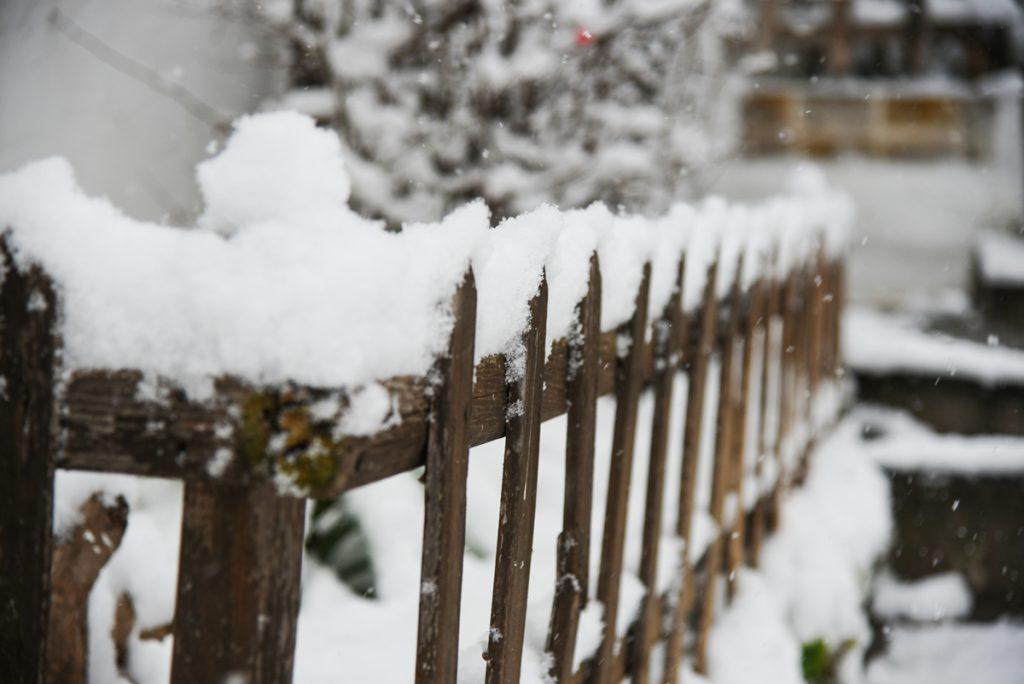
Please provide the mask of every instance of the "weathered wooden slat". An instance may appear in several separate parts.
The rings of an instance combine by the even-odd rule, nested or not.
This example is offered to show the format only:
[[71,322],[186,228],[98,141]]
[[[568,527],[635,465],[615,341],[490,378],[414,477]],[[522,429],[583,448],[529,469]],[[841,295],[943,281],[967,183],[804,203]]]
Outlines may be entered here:
[[237,681],[286,684],[291,681],[300,593],[305,499],[279,496],[272,483],[260,483],[242,487],[214,482],[192,481],[185,485],[171,675],[172,684],[206,681]]
[[95,581],[110,558],[118,549],[127,525],[128,505],[121,496],[113,502],[105,503],[101,494],[94,494],[78,508],[79,521],[70,532],[63,533],[54,548],[51,571],[51,591],[48,630],[48,641],[58,647],[47,649],[47,682],[64,684],[86,684],[89,680],[89,600]]
[[649,661],[651,650],[660,633],[661,597],[657,590],[657,569],[661,534],[667,450],[670,428],[673,387],[676,374],[678,341],[686,333],[682,328],[685,323],[680,307],[685,265],[681,258],[674,292],[653,328],[653,385],[654,405],[645,499],[642,546],[639,571],[640,579],[646,589],[635,632],[632,662],[632,681],[638,684],[647,683],[649,675]]
[[[729,297],[733,306],[730,311],[726,340],[721,353],[720,381],[718,403],[710,513],[720,530],[724,528],[724,517],[726,497],[731,476],[730,470],[735,436],[733,421],[735,417],[734,403],[737,391],[735,350],[740,331],[741,311],[739,306],[742,259]],[[718,580],[723,559],[723,537],[717,534],[708,553],[708,580],[700,606],[700,617],[695,649],[695,669],[701,673],[707,673],[707,643],[715,611]]]
[[797,301],[798,274],[795,268],[787,274],[782,286],[780,302],[782,325],[781,343],[778,350],[778,357],[780,383],[776,438],[777,478],[769,497],[766,519],[767,528],[769,532],[777,530],[781,517],[781,506],[786,478],[788,477],[785,451],[793,418],[795,395],[797,390],[796,347],[798,322]]
[[[756,481],[761,484],[765,466],[764,459],[769,458],[769,433],[776,427],[768,424],[768,407],[770,402],[775,402],[778,406],[778,387],[773,384],[775,379],[780,377],[776,366],[780,361],[774,332],[780,304],[782,285],[774,279],[766,284],[767,292],[765,306],[760,395],[758,409],[759,413],[758,456],[756,467]],[[760,493],[753,510],[750,545],[750,559],[753,566],[758,566],[767,528],[767,518],[769,510],[769,499]],[[778,442],[777,437],[772,445],[773,453],[771,457],[777,462],[778,456]]]
[[683,439],[680,490],[676,524],[676,532],[684,542],[680,566],[683,570],[682,579],[677,582],[672,604],[672,622],[666,642],[662,682],[668,684],[677,682],[687,615],[692,606],[695,585],[688,545],[692,537],[694,505],[703,422],[704,400],[708,365],[714,350],[717,333],[717,300],[715,290],[717,274],[717,259],[707,269],[702,308],[699,313],[699,336],[695,345],[685,353],[685,363],[689,370],[689,375]]
[[[246,457],[230,461],[217,477],[225,483],[242,483],[265,479],[276,470],[275,458],[264,453],[269,439],[276,434],[286,434],[294,447],[285,462],[297,476],[296,484],[312,497],[328,497],[423,465],[428,426],[427,381],[420,377],[398,377],[383,381],[396,406],[395,425],[371,437],[347,437],[339,441],[332,437],[334,421],[316,422],[302,416],[312,404],[328,396],[336,396],[342,414],[349,403],[344,391],[290,385],[282,388],[259,388],[230,377],[215,381],[213,401],[195,402],[171,382],[146,380],[137,370],[103,371],[75,371],[63,389],[60,419],[63,447],[57,455],[58,467],[171,478],[208,479],[210,465],[222,447]],[[504,365],[498,357],[487,357],[476,367],[470,440],[473,446],[504,437],[506,407]],[[544,368],[543,421],[566,412],[565,376],[567,368],[566,341],[558,340]],[[598,395],[613,392],[617,332],[601,334],[598,373]],[[321,449],[314,456],[302,451],[316,440]]]
[[644,274],[638,291],[633,315],[623,332],[629,339],[629,347],[616,372],[616,411],[614,425],[597,594],[604,608],[604,631],[598,652],[594,659],[595,681],[599,684],[606,684],[612,672],[614,656],[618,650],[616,629],[623,560],[624,538],[628,507],[628,497],[631,475],[638,399],[642,383],[643,343],[647,326],[648,300],[651,268],[649,263],[644,265]]
[[[799,297],[796,363],[798,368],[796,396],[798,400],[794,423],[800,423],[805,427],[810,425],[812,410],[812,392],[816,379],[814,369],[817,360],[812,357],[816,344],[815,335],[816,324],[815,317],[815,303],[817,270],[813,264],[805,264],[798,292]],[[799,450],[795,457],[795,463],[787,474],[786,487],[802,483],[807,471],[809,454],[813,446],[809,440],[810,436],[804,429],[797,433],[804,440],[794,447]]]
[[833,323],[834,328],[833,353],[833,361],[834,371],[837,376],[841,376],[844,367],[842,337],[842,317],[845,311],[846,299],[846,264],[838,258],[835,262],[835,270],[833,287],[835,312]]
[[579,615],[587,603],[589,581],[590,531],[592,509],[594,450],[598,377],[601,298],[601,279],[598,259],[595,253],[591,260],[587,294],[577,307],[578,334],[569,341],[568,354],[572,362],[567,366],[566,379],[568,411],[565,465],[566,476],[563,515],[563,528],[558,539],[556,588],[546,648],[551,655],[550,676],[557,682],[567,682],[571,677]]
[[547,280],[542,278],[538,293],[530,300],[530,322],[522,337],[525,354],[523,376],[508,387],[508,410],[492,604],[487,654],[486,682],[512,684],[519,682],[525,624],[533,541],[538,471],[539,441],[547,307]]
[[748,414],[755,346],[755,336],[763,315],[763,283],[759,278],[750,288],[750,304],[742,325],[741,376],[739,394],[734,403],[732,463],[729,490],[735,497],[736,511],[728,533],[726,549],[726,568],[728,583],[729,599],[734,595],[736,573],[744,561],[746,526],[746,507],[743,494],[746,475],[746,458]]
[[[824,337],[825,297],[827,289],[827,277],[825,259],[823,248],[819,248],[813,265],[814,271],[807,293],[809,297],[808,310],[809,326],[807,356],[808,356],[809,388],[812,393],[818,388],[823,375]],[[810,414],[810,406],[807,413]]]
[[416,680],[419,684],[456,682],[463,557],[465,541],[466,491],[471,413],[470,393],[472,389],[477,296],[471,269],[457,291],[453,301],[454,323],[447,354],[437,362],[439,385],[434,390],[426,453],[424,526],[416,670]]
[[47,638],[51,559],[52,555],[53,455],[57,445],[53,427],[57,343],[54,329],[58,308],[52,283],[37,267],[19,268],[12,257],[6,239],[0,241],[3,274],[0,292],[0,475],[0,673],[0,677],[13,682],[40,682],[44,679],[48,645]]

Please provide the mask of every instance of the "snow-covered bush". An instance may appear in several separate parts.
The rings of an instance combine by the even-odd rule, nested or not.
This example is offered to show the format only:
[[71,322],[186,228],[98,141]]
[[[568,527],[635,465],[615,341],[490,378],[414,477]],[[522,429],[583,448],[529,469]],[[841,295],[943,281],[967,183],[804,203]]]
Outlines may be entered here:
[[640,212],[658,212],[699,185],[699,176],[733,147],[735,106],[724,40],[742,24],[741,3],[693,0],[522,0],[371,1],[319,0],[279,0],[263,12],[265,17],[288,35],[292,45],[292,90],[283,105],[306,110],[339,130],[352,176],[354,207],[390,221],[433,220],[470,198],[483,197],[499,218],[552,202],[568,209],[598,200]]

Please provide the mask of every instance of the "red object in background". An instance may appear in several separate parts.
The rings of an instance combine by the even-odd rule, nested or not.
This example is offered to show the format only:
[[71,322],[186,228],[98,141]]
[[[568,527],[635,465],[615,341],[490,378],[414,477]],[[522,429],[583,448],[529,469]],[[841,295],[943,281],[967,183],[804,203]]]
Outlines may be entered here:
[[579,47],[587,46],[593,43],[595,39],[594,35],[589,30],[582,28],[577,28],[575,36],[575,44]]

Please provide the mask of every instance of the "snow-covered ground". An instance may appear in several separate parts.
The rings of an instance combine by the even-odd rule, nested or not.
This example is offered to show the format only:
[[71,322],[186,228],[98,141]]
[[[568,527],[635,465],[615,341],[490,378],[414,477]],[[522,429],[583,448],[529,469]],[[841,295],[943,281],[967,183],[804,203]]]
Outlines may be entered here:
[[[891,524],[886,481],[871,459],[863,457],[858,420],[846,420],[817,450],[808,480],[784,505],[782,531],[767,543],[762,570],[741,572],[736,600],[719,616],[710,643],[708,681],[714,684],[798,684],[801,680],[801,644],[821,638],[834,648],[852,639],[856,645],[841,662],[848,681],[857,682],[861,654],[871,636],[861,606],[870,584],[870,566],[887,544]],[[414,667],[423,491],[414,474],[406,474],[354,491],[347,501],[359,515],[371,547],[379,579],[376,599],[358,597],[330,571],[309,558],[305,563],[295,682],[336,682],[341,672],[350,681],[405,681]],[[128,477],[102,484],[127,494],[133,512],[127,535],[102,575],[91,597],[90,670],[94,681],[116,681],[110,630],[115,599],[125,589],[134,595],[140,625],[131,636],[128,670],[139,684],[167,681],[171,641],[139,641],[137,631],[171,619],[180,498],[178,485]],[[463,681],[478,681],[484,667],[480,655],[486,646],[501,472],[501,441],[473,449],[471,460],[460,655]],[[553,592],[556,542],[561,522],[565,417],[543,424],[537,516],[523,681],[543,682],[543,647]],[[608,397],[599,403],[593,535],[599,540],[615,403]],[[623,598],[625,605],[635,605],[641,594],[637,573],[644,488],[634,485],[630,502]],[[671,459],[667,478],[664,564],[658,576],[666,589],[680,548],[670,529],[679,474],[677,459]],[[100,482],[94,474],[60,473],[57,498],[68,499]],[[601,631],[599,604],[591,603],[577,644],[581,653],[591,650]],[[648,431],[639,429],[632,481],[645,482]],[[653,400],[648,392],[640,403],[640,426],[652,420]],[[682,421],[674,421],[669,454],[679,454]],[[681,377],[676,386],[674,412],[683,411],[686,381]],[[625,609],[618,628],[621,633],[632,614]],[[683,682],[701,681],[686,673]],[[711,449],[705,446],[703,459],[710,459]]]
[[[1001,229],[1020,218],[1022,186],[1016,166],[1008,163],[972,163],[961,160],[906,161],[849,157],[813,162],[823,170],[831,183],[851,194],[856,212],[847,271],[851,301],[872,304],[898,305],[911,296],[932,297],[943,289],[964,287],[967,279],[970,249],[978,235],[987,230]],[[737,198],[749,199],[780,191],[788,171],[802,160],[789,157],[749,159],[741,158],[724,164],[717,180],[709,191]]]
[[949,624],[892,628],[889,636],[891,643],[889,652],[872,663],[867,672],[866,684],[963,684],[975,682],[979,684],[1019,684],[1024,678],[1024,623],[998,622],[993,624]]

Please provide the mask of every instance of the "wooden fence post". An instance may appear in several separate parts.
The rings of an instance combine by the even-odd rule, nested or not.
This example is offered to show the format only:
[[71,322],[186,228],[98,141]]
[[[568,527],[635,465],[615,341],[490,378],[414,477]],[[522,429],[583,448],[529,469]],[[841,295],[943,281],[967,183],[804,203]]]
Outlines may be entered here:
[[648,680],[648,664],[651,650],[661,631],[660,595],[657,590],[657,568],[661,535],[666,455],[670,428],[673,387],[678,367],[678,341],[685,332],[684,318],[680,309],[685,266],[682,257],[678,264],[675,290],[653,329],[653,380],[654,406],[645,499],[642,546],[639,574],[646,590],[639,614],[632,660],[633,675],[632,680],[635,684],[645,684]]
[[741,313],[740,283],[743,266],[742,257],[738,265],[730,296],[729,320],[721,354],[720,382],[716,432],[715,455],[710,508],[711,515],[719,529],[708,552],[708,568],[707,583],[702,599],[695,653],[695,667],[698,672],[706,673],[706,660],[707,642],[716,604],[716,592],[723,559],[724,506],[730,477],[730,465],[734,433],[733,419],[735,415],[733,403],[735,399],[735,350],[739,336]]
[[682,577],[677,583],[672,608],[671,625],[665,648],[665,662],[662,678],[663,684],[677,684],[687,615],[692,606],[695,587],[693,567],[690,562],[693,512],[703,424],[704,401],[708,366],[715,347],[718,312],[715,286],[718,263],[716,258],[707,269],[700,320],[699,339],[695,347],[686,351],[689,376],[683,440],[680,491],[676,531],[684,543],[680,562]]
[[280,496],[271,482],[237,486],[208,481],[189,481],[185,487],[171,676],[172,683],[243,681],[249,684],[268,683],[286,684],[291,681],[299,602],[305,499]]
[[487,654],[486,681],[490,683],[514,684],[519,681],[525,625],[535,517],[543,379],[547,306],[547,279],[542,277],[538,292],[530,301],[530,322],[523,336],[525,355],[523,376],[508,387],[508,412],[506,416],[506,436],[490,627]]
[[779,362],[779,396],[776,438],[777,479],[771,491],[766,520],[768,531],[776,531],[780,523],[782,497],[786,484],[787,473],[786,450],[789,446],[787,442],[791,428],[794,400],[797,391],[796,370],[796,330],[798,323],[796,304],[798,281],[795,267],[785,274],[781,289],[780,303],[782,319],[781,343],[778,350]]
[[[768,290],[765,304],[764,321],[764,338],[762,352],[761,384],[759,402],[758,460],[756,470],[756,477],[758,485],[758,498],[755,504],[752,526],[750,546],[750,560],[754,568],[758,566],[765,535],[767,531],[770,497],[760,490],[760,486],[764,471],[764,459],[768,459],[769,441],[769,431],[774,430],[771,447],[777,473],[778,465],[778,423],[769,426],[768,417],[768,404],[773,401],[777,411],[779,406],[779,391],[781,384],[781,358],[776,341],[775,331],[783,285],[772,276],[765,284]],[[774,269],[775,258],[772,263]]]
[[466,492],[469,443],[469,428],[473,389],[476,304],[475,280],[470,269],[455,295],[453,303],[454,323],[447,356],[438,361],[440,384],[434,391],[426,454],[424,527],[418,633],[416,679],[420,684],[437,683],[452,683],[456,682],[463,557],[465,542]]
[[597,594],[604,607],[604,632],[595,662],[595,681],[601,684],[609,682],[616,665],[617,621],[630,481],[635,440],[637,405],[642,383],[644,342],[647,323],[648,299],[651,268],[648,262],[644,267],[643,276],[637,295],[632,319],[624,326],[624,333],[629,336],[629,349],[624,359],[620,358],[616,373],[616,411],[614,425]]
[[54,393],[58,343],[55,331],[56,299],[51,280],[37,267],[20,268],[13,260],[6,238],[0,241],[4,270],[0,300],[0,487],[0,673],[0,677],[12,682],[42,682],[47,662],[47,635],[52,547],[52,520],[55,436]]
[[588,599],[590,544],[596,414],[600,353],[601,278],[597,253],[592,254],[587,294],[577,307],[578,334],[570,336],[567,367],[567,398],[568,404],[563,529],[558,538],[556,590],[546,649],[553,656],[549,675],[557,682],[566,682],[571,678],[579,616]]
[[740,394],[734,405],[735,412],[733,428],[735,432],[732,454],[733,461],[730,488],[735,495],[736,505],[735,515],[729,533],[727,548],[726,568],[728,580],[729,599],[733,597],[735,589],[735,576],[744,560],[746,525],[746,508],[743,493],[746,476],[747,423],[754,355],[754,345],[755,331],[762,316],[764,307],[763,298],[763,281],[759,279],[753,283],[748,293],[749,297],[749,309],[742,325],[742,348]]

